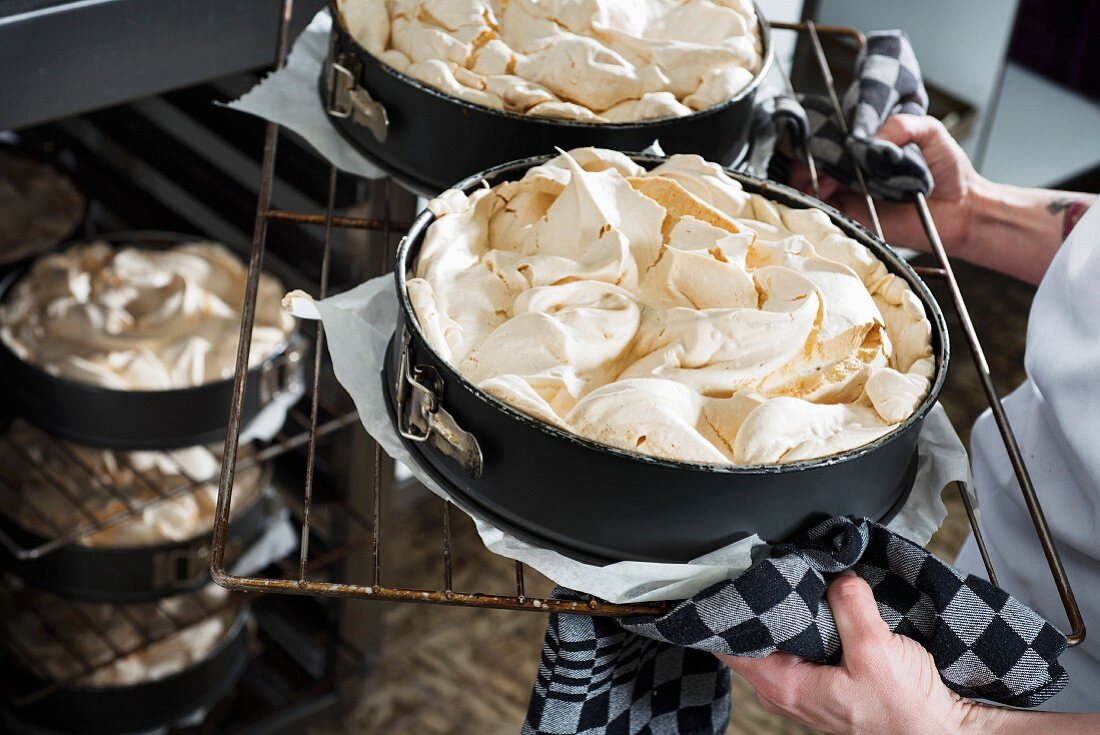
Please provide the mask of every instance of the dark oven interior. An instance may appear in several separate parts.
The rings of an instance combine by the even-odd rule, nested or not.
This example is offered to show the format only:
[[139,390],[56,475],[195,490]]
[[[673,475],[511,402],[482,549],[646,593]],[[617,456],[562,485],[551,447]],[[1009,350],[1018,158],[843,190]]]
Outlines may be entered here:
[[[235,98],[259,81],[264,70],[235,74],[127,103],[0,133],[0,144],[45,157],[72,178],[88,198],[87,214],[73,238],[132,230],[168,230],[219,240],[247,261],[252,236],[264,132],[263,122],[211,104]],[[36,593],[16,575],[18,557],[47,559],[57,545],[5,536],[2,551],[13,571],[2,572],[3,607],[42,623],[62,658],[72,659],[71,676],[99,671],[113,661],[143,650],[202,616],[247,599],[253,612],[245,667],[232,687],[206,699],[198,714],[178,711],[169,692],[162,706],[163,720],[146,723],[158,732],[301,732],[309,723],[324,722],[339,708],[339,695],[364,673],[371,654],[374,607],[315,597],[229,593],[228,601],[183,615],[162,600],[144,603],[153,613],[130,626],[141,635],[113,645],[101,619],[83,602]],[[367,482],[355,478],[368,470],[355,456],[365,439],[349,401],[326,373],[321,378],[323,398],[315,470],[312,536],[317,578],[343,579],[357,562],[352,549],[356,511],[368,507]],[[34,651],[21,650],[15,629],[0,630],[4,731],[58,731],[35,723],[35,714],[77,683],[45,680],[33,666]],[[322,231],[288,222],[271,225],[264,265],[291,287],[317,293]],[[307,146],[288,136],[280,144],[273,202],[289,209],[312,211],[325,207],[327,172]],[[330,285],[338,291],[381,271],[397,239],[383,233],[339,232],[333,239]],[[305,475],[310,404],[307,398],[291,409],[285,426],[274,440],[258,445],[259,460],[273,465],[275,496]],[[396,186],[338,177],[335,205],[347,213],[407,219],[415,200]],[[72,543],[141,510],[142,506],[85,523],[60,540]],[[261,570],[267,577],[298,573],[295,550]],[[202,559],[191,567],[172,571],[192,579],[208,577],[208,564]],[[80,512],[80,496],[58,494],[59,501]],[[105,651],[85,651],[80,640],[98,640]],[[75,717],[68,720],[76,732],[86,728]],[[301,502],[280,505],[300,514]],[[273,21],[275,8],[261,4]],[[186,492],[186,484],[167,493]]]

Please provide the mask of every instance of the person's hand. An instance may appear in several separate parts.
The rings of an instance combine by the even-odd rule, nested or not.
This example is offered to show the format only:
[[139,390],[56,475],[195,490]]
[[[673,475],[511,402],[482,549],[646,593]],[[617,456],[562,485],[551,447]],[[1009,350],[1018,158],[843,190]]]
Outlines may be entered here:
[[[947,253],[963,257],[970,244],[969,234],[979,193],[989,183],[977,173],[966,154],[938,119],[930,116],[896,115],[887,120],[877,137],[902,146],[913,142],[920,148],[934,179],[934,188],[927,200]],[[930,247],[914,206],[910,204],[896,204],[875,200],[886,241],[895,246],[927,251]],[[847,188],[831,177],[822,175],[820,179],[821,199],[870,228],[870,217],[862,194]],[[807,167],[799,166],[792,173],[791,184],[808,193],[813,193]]]
[[936,735],[961,732],[976,705],[955,695],[942,682],[930,654],[913,640],[892,633],[880,616],[870,586],[856,575],[847,572],[830,585],[827,595],[842,643],[842,661],[838,667],[811,663],[787,654],[775,654],[759,660],[725,655],[717,656],[752,685],[764,710],[796,720],[826,734]]

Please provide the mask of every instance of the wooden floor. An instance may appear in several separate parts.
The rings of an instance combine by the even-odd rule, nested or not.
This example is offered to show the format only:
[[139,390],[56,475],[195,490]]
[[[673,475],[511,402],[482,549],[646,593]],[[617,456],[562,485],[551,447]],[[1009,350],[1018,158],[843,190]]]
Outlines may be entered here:
[[[520,730],[537,662],[546,617],[538,613],[477,610],[405,604],[386,606],[381,613],[384,627],[381,653],[364,685],[358,704],[339,729],[325,733],[384,733],[388,735],[515,735]],[[1023,339],[1033,290],[1019,283],[959,265],[960,282],[974,308],[973,315],[1001,390],[1006,393],[1022,380]],[[413,507],[399,525],[405,535],[394,541],[386,563],[397,583],[439,587],[439,557],[434,544],[423,545],[424,538],[438,537],[441,508],[434,501]],[[507,592],[513,580],[513,563],[483,551],[472,524],[458,512],[454,515],[456,547],[455,589]],[[954,330],[952,367],[942,401],[965,442],[970,426],[985,404],[961,334]],[[749,688],[735,676],[731,733],[794,735],[809,731],[762,712]],[[955,493],[947,493],[951,515],[931,544],[934,552],[952,559],[968,534],[965,517]],[[532,573],[527,581],[531,594],[547,593],[551,584]],[[933,288],[944,305],[948,302],[945,290]]]

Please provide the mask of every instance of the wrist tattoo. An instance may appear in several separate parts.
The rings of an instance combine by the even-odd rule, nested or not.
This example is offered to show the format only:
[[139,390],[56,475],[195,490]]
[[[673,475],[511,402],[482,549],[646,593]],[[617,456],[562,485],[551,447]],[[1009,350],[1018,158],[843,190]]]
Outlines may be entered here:
[[1082,197],[1056,197],[1047,206],[1048,212],[1054,216],[1062,216],[1063,220],[1062,235],[1063,240],[1067,238],[1089,207],[1095,201],[1095,197],[1080,196]]

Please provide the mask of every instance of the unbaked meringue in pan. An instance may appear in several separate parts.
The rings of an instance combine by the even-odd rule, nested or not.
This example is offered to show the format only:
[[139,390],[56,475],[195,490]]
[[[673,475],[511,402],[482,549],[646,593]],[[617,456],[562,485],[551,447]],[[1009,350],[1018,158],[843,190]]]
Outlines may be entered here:
[[919,297],[864,246],[845,235],[821,210],[790,208],[745,190],[720,167],[693,155],[675,155],[649,172],[618,152],[589,148],[570,151],[528,171],[522,179],[466,194],[452,190],[428,204],[437,217],[426,234],[407,288],[418,322],[431,346],[474,385],[532,417],[604,445],[666,459],[705,464],[756,465],[797,462],[845,452],[883,437],[913,414],[927,396],[935,369],[929,321]]
[[[21,359],[59,377],[111,389],[136,391],[180,389],[233,377],[248,267],[222,244],[198,241],[168,248],[116,247],[99,241],[40,257],[0,303],[0,339]],[[266,273],[260,279],[249,366],[256,366],[283,348],[294,329],[294,318],[281,309],[282,284]]]
[[688,115],[729,101],[750,84],[763,65],[760,27],[752,0],[339,0],[337,6],[350,34],[370,53],[391,67],[445,93],[474,104],[520,114],[601,123],[621,123]]

